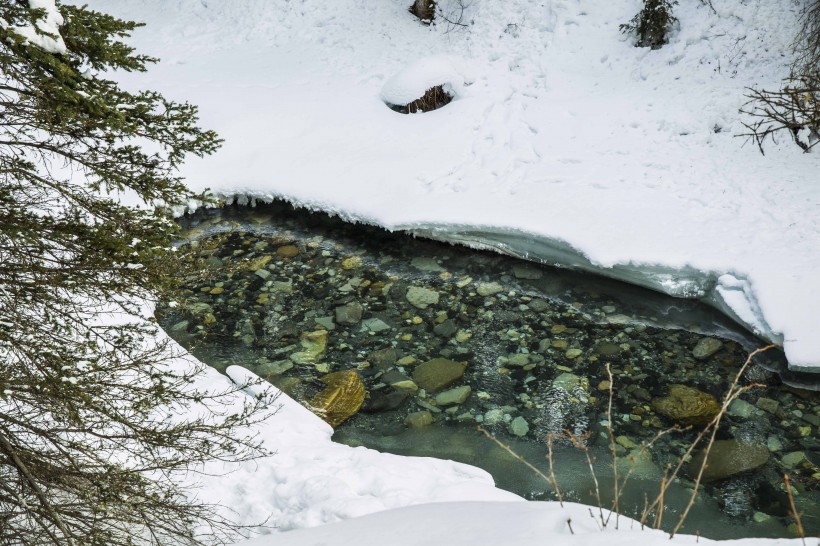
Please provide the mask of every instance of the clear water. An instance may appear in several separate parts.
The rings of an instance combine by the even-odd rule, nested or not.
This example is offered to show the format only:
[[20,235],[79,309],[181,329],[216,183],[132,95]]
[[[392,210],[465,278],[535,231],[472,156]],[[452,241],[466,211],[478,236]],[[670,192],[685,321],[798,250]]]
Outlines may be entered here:
[[[479,423],[526,460],[547,472],[545,435],[568,429],[580,435],[592,455],[604,506],[611,504],[612,478],[610,443],[605,427],[607,390],[599,390],[609,363],[614,373],[613,431],[639,444],[672,424],[653,409],[653,400],[665,395],[670,384],[683,383],[720,398],[748,352],[763,343],[709,306],[599,277],[537,265],[501,255],[394,234],[277,204],[265,206],[202,210],[180,219],[187,242],[194,240],[196,268],[186,279],[178,308],[159,308],[162,327],[202,360],[220,369],[237,363],[257,372],[299,400],[306,400],[325,386],[317,380],[327,372],[357,368],[369,393],[363,410],[338,427],[333,440],[401,454],[451,458],[487,469],[501,487],[533,499],[554,498],[550,485],[475,429]],[[783,354],[772,349],[744,375],[741,384],[763,384],[743,395],[747,412],[726,416],[718,439],[740,439],[773,448],[765,466],[704,486],[683,530],[713,538],[789,536],[788,500],[782,489],[782,472],[789,471],[799,492],[795,499],[809,533],[820,533],[820,443],[817,439],[820,401],[816,392],[784,386],[774,370],[784,369]],[[681,455],[692,435],[667,435],[641,459],[619,503],[628,516],[641,513],[645,497],[656,497],[663,468]],[[398,379],[411,378],[418,363],[440,357],[468,363],[464,376],[451,386],[469,385],[473,392],[459,405],[437,406],[434,392],[408,392],[390,385]],[[596,504],[592,479],[582,451],[558,441],[554,453],[557,481],[566,498]],[[685,475],[671,485],[665,496],[664,528],[675,524],[693,484]],[[292,356],[305,350],[302,334],[327,329],[327,346],[311,363]],[[411,286],[434,292],[439,301],[421,309],[407,299]],[[694,358],[693,348],[706,337],[721,340],[719,351],[703,359]],[[428,410],[434,423],[421,429],[407,426],[407,415]],[[784,467],[787,453],[802,452],[806,458],[795,468]],[[755,408],[763,398],[777,403],[775,414]],[[511,428],[516,417],[527,422],[526,434]],[[578,378],[580,387],[558,388],[566,378]],[[627,449],[618,447],[619,465],[626,465]],[[337,308],[355,308],[352,316],[337,315]],[[817,376],[797,378],[798,382],[811,383]]]

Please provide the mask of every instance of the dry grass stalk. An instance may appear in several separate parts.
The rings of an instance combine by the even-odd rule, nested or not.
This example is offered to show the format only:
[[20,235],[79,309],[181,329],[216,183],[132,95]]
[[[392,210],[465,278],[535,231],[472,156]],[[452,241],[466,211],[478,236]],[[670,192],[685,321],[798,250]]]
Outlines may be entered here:
[[428,112],[440,108],[444,106],[452,101],[452,96],[445,91],[442,85],[438,85],[428,89],[422,97],[413,101],[406,105],[394,105],[390,107],[396,111],[402,113],[409,114],[421,112]]
[[789,499],[791,512],[795,520],[798,532],[798,536],[799,535],[804,546],[805,546],[805,533],[800,516],[796,509],[792,492],[790,482],[789,475],[784,473],[784,478],[786,489],[787,494]]

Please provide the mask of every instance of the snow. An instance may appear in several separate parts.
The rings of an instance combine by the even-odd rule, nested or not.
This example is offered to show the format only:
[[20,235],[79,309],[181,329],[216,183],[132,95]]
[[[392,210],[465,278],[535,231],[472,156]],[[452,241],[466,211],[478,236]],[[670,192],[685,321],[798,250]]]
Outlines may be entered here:
[[[617,29],[640,8],[636,0],[591,3],[574,0],[474,0],[461,19],[469,25],[421,25],[400,2],[248,0],[229,2],[197,0],[91,0],[90,7],[148,23],[130,42],[141,52],[163,59],[148,75],[122,74],[125,86],[156,88],[172,98],[200,105],[203,126],[217,130],[226,143],[215,156],[189,161],[182,170],[193,190],[210,188],[227,200],[284,199],[360,221],[601,272],[686,297],[705,298],[784,346],[792,367],[820,369],[820,336],[816,335],[815,311],[820,305],[820,185],[816,180],[820,160],[782,138],[763,155],[743,137],[744,88],[751,86],[774,89],[788,73],[789,44],[798,14],[791,0],[684,2],[674,8],[680,23],[667,45],[657,51],[635,48]],[[585,507],[525,502],[494,487],[487,473],[462,464],[426,458],[406,458],[331,443],[329,427],[283,394],[271,406],[279,410],[257,430],[275,457],[229,469],[232,473],[202,479],[200,499],[224,505],[246,524],[267,520],[287,532],[250,540],[247,545],[302,544],[575,544],[667,544],[666,534],[630,529],[601,533]],[[449,84],[458,99],[431,113],[401,116],[383,104],[410,96],[434,82]],[[239,381],[248,372],[232,367],[230,375]],[[227,380],[214,372],[207,379],[217,385]]]
[[66,47],[59,30],[64,21],[62,16],[56,8],[55,0],[28,0],[29,8],[34,9],[45,9],[45,16],[37,20],[34,25],[28,25],[9,27],[13,31],[26,39],[29,43],[52,53],[59,54],[67,53]]
[[[747,86],[776,89],[788,73],[789,45],[798,15],[794,2],[720,0],[682,3],[674,9],[680,23],[667,45],[657,51],[637,47],[617,29],[640,8],[635,0],[617,0],[592,6],[573,0],[488,2],[476,0],[461,17],[468,27],[446,24],[424,26],[395,1],[364,7],[352,0],[295,2],[248,0],[240,4],[188,0],[132,2],[113,0],[99,3],[100,8],[149,23],[133,37],[137,48],[164,60],[151,73],[151,86],[200,106],[203,124],[218,131],[226,143],[216,156],[188,161],[183,172],[194,189],[210,188],[226,198],[285,199],[355,220],[452,239],[470,229],[473,243],[524,255],[515,245],[541,244],[545,252],[528,256],[550,262],[565,262],[682,296],[702,298],[740,318],[764,336],[783,344],[792,368],[820,369],[820,336],[815,336],[815,311],[820,305],[820,263],[818,155],[804,153],[784,136],[763,155],[745,137],[744,116],[739,113]],[[453,84],[459,99],[432,113],[408,116],[389,111],[383,100],[402,102],[434,82]],[[722,275],[733,275],[745,288],[719,288]],[[125,84],[146,86],[136,75],[122,75]],[[509,245],[498,234],[518,234]]]

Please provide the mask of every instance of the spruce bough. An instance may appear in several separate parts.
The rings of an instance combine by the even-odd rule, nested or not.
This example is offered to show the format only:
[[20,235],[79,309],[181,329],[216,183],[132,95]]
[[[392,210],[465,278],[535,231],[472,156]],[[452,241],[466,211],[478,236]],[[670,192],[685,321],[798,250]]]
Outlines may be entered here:
[[[193,198],[176,171],[186,156],[211,154],[220,144],[215,133],[198,128],[196,106],[166,100],[156,91],[127,92],[105,76],[117,70],[142,71],[156,60],[138,53],[121,41],[139,25],[87,9],[41,0],[0,2],[0,545],[82,545],[199,544],[228,538],[237,528],[209,506],[193,501],[180,484],[180,478],[212,460],[241,461],[265,455],[259,444],[239,432],[260,417],[261,401],[237,406],[231,388],[219,393],[200,391],[196,378],[204,371],[198,363],[179,364],[150,317],[150,303],[171,286],[178,263],[170,247],[176,228],[166,211]],[[119,196],[140,204],[128,207]]]

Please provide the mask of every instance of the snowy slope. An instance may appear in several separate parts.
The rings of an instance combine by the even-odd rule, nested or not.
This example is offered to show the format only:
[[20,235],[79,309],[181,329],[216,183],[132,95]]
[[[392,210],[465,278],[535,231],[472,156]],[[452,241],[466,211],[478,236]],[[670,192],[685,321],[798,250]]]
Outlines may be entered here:
[[[493,242],[513,233],[514,245],[540,247],[545,258],[555,246],[572,249],[577,263],[679,295],[699,295],[730,307],[736,315],[772,339],[783,340],[792,367],[820,366],[820,336],[816,336],[814,310],[820,306],[820,253],[818,159],[783,139],[764,156],[744,138],[740,108],[746,86],[776,88],[786,73],[798,7],[792,1],[724,0],[682,2],[675,10],[680,22],[668,45],[657,51],[635,47],[617,29],[641,7],[637,0],[598,2],[555,0],[543,2],[474,0],[462,19],[469,25],[422,26],[398,1],[371,2],[302,0],[294,1],[105,0],[91,4],[149,24],[135,35],[134,44],[164,60],[138,85],[158,87],[174,97],[200,104],[204,124],[217,130],[227,142],[218,155],[186,164],[185,172],[193,188],[209,187],[227,196],[280,197],[393,229],[433,229],[441,239],[468,227]],[[434,55],[452,55],[465,70],[450,71],[456,100],[443,109],[423,115],[400,115],[388,109],[379,97],[386,82],[409,65]]]

